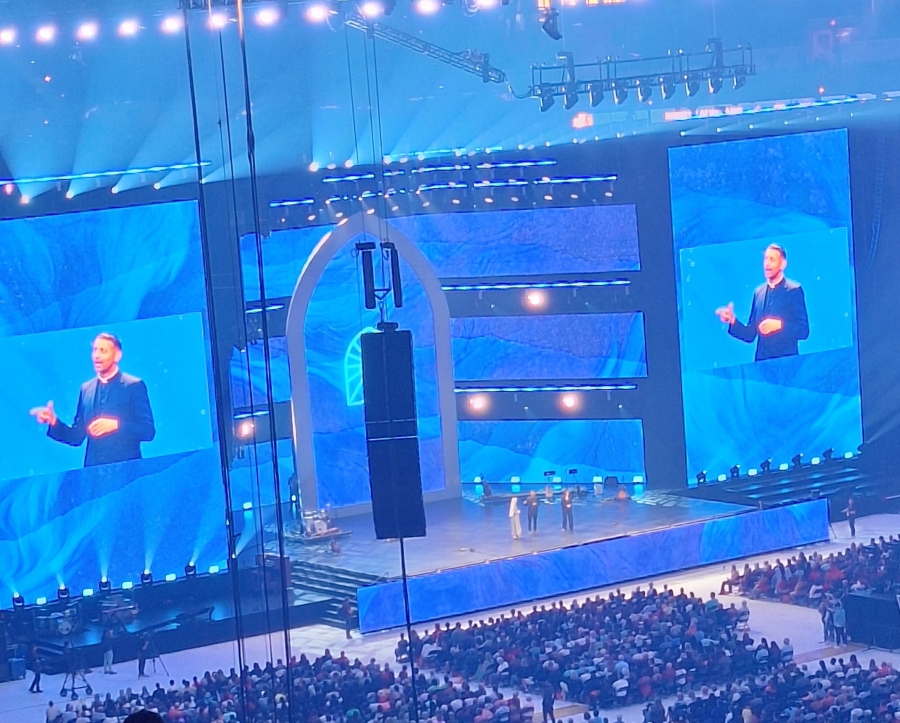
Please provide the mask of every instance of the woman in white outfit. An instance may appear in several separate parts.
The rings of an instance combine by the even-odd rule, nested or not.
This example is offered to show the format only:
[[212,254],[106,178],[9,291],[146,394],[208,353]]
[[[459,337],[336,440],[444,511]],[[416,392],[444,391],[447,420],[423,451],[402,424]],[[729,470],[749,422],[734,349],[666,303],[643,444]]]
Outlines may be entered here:
[[520,516],[521,512],[518,505],[518,497],[514,497],[510,500],[509,513],[511,531],[513,539],[519,539],[522,532],[520,520]]

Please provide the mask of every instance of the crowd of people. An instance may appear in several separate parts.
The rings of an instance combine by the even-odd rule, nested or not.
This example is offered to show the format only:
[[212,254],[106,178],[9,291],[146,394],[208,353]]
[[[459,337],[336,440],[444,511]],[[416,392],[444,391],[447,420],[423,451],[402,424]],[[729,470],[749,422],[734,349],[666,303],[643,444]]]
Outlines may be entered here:
[[843,599],[848,592],[867,590],[884,593],[900,591],[900,540],[892,536],[886,539],[882,536],[865,544],[854,542],[842,552],[823,554],[816,552],[807,555],[801,552],[783,562],[779,559],[752,566],[745,564],[741,572],[733,565],[729,576],[722,584],[720,593],[738,593],[754,599],[766,599],[818,608],[822,620],[824,640],[841,645],[847,643],[846,620]]

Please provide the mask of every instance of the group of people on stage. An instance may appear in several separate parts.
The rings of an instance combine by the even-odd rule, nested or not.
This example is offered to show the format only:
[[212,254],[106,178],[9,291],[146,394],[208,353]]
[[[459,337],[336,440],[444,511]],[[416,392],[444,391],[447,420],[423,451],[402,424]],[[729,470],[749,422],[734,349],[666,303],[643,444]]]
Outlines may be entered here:
[[[536,533],[538,528],[538,520],[541,501],[536,492],[531,491],[522,503],[526,510],[527,524],[529,533]],[[573,503],[573,497],[571,491],[567,489],[563,491],[561,499],[562,527],[564,531],[574,532]],[[521,511],[518,497],[514,496],[510,499],[508,517],[509,515],[512,539],[518,539],[522,536]],[[544,500],[545,504],[552,504],[554,497],[553,489],[548,485],[545,491]]]

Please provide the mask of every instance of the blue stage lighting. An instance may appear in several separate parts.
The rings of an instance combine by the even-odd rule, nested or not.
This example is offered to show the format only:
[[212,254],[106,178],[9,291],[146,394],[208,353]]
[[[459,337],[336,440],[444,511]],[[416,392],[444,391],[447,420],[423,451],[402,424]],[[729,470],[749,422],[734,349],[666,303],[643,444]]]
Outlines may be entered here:
[[16,39],[17,35],[16,30],[11,27],[7,27],[0,30],[0,44],[5,45],[9,45],[14,43]]
[[46,605],[48,601],[46,597],[39,597],[36,599],[36,603],[39,607],[40,606]]
[[25,178],[0,178],[0,184],[14,184],[18,185],[27,184],[52,183],[82,179],[94,179],[154,173],[159,173],[183,170],[211,165],[211,161],[201,161],[199,164],[195,162],[153,166],[147,167],[123,169],[52,176]]
[[16,608],[21,608],[25,607],[25,601],[23,597],[17,592],[15,592],[12,597],[13,607]]
[[140,580],[143,585],[148,585],[152,583],[153,579],[152,574],[149,570],[150,569],[146,569],[141,573]]
[[210,575],[214,575],[219,573],[220,569],[217,565],[213,565],[209,568],[208,572]]
[[91,588],[84,588],[82,592],[82,597],[92,597],[94,594],[94,590]]
[[133,583],[130,581],[124,581],[121,586],[122,590],[132,590],[133,588]]
[[164,578],[166,582],[174,582],[177,578],[176,574],[174,573],[168,573],[170,574],[166,574]]
[[186,578],[196,577],[197,571],[195,564],[193,562],[189,562],[184,569]]
[[70,595],[69,590],[65,584],[60,584],[60,585],[57,591],[58,599],[61,600],[65,600],[69,599]]
[[106,576],[102,576],[99,582],[98,589],[102,592],[107,592],[111,590],[111,582]]
[[99,30],[98,23],[91,21],[80,24],[76,32],[76,38],[80,41],[84,42],[94,40],[98,36]]

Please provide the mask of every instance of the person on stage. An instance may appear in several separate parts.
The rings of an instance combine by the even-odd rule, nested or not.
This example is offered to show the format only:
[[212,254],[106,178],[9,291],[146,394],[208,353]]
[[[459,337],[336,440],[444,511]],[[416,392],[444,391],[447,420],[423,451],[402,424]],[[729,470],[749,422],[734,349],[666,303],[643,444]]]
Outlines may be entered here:
[[716,313],[721,321],[728,324],[728,334],[749,344],[758,339],[755,357],[756,361],[799,355],[798,342],[809,337],[809,323],[804,292],[799,283],[785,277],[784,272],[787,265],[786,249],[777,244],[769,244],[764,253],[763,268],[766,281],[755,289],[749,318],[746,325],[735,317],[733,301],[724,307],[717,308]]
[[562,515],[562,529],[574,532],[573,511],[573,502],[571,493],[569,489],[566,489],[563,493],[561,501]]
[[109,675],[116,674],[112,668],[114,656],[114,638],[112,628],[106,628],[103,633],[101,644],[103,648],[103,673]]
[[149,637],[144,637],[142,640],[139,651],[138,660],[138,667],[139,679],[147,677],[145,670],[147,660],[150,656],[151,641]]
[[60,420],[55,413],[52,399],[44,406],[31,411],[39,423],[48,425],[48,437],[77,448],[87,439],[84,467],[141,459],[141,443],[152,441],[155,436],[155,426],[146,385],[141,379],[122,372],[119,367],[122,356],[122,342],[112,333],[103,332],[94,339],[92,350],[92,360],[96,376],[82,385],[73,422],[70,426]]
[[527,510],[527,517],[528,531],[537,533],[537,527],[539,506],[540,502],[535,491],[533,489],[529,494],[524,503]]
[[512,538],[515,540],[520,539],[522,530],[521,527],[520,516],[521,512],[518,505],[518,497],[512,497],[510,501],[509,514]]

